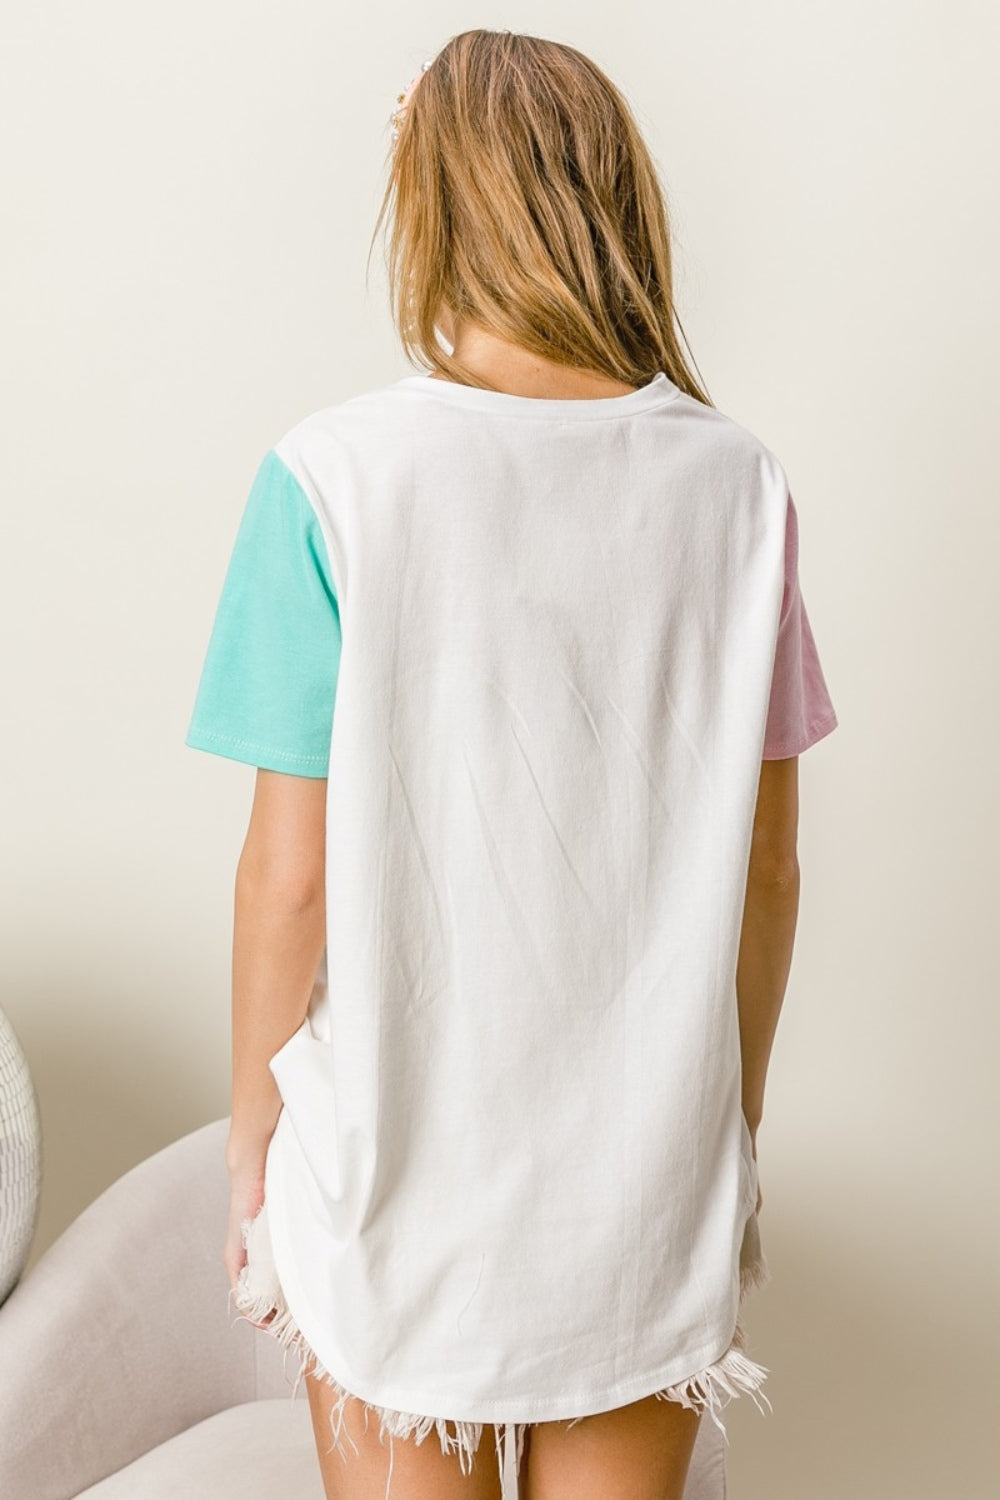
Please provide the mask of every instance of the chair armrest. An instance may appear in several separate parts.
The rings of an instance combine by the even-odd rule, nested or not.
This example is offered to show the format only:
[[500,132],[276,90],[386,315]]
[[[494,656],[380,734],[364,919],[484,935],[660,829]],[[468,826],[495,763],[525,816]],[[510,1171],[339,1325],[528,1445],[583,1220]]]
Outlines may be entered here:
[[222,1254],[229,1197],[223,1150],[229,1120],[223,1118],[190,1133],[132,1168],[88,1206],[20,1281],[0,1308],[0,1492],[6,1500],[67,1500],[199,1420],[260,1394],[254,1328],[231,1313]]

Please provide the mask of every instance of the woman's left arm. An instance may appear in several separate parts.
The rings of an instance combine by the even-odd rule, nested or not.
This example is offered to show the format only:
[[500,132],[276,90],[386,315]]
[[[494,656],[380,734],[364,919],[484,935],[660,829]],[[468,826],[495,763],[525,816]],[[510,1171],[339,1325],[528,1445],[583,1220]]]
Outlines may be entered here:
[[238,863],[235,884],[232,977],[232,1104],[225,1158],[231,1184],[231,1205],[224,1259],[233,1285],[245,1259],[240,1228],[243,1218],[252,1217],[263,1201],[265,1159],[283,1103],[268,1062],[304,1020],[325,945],[325,837],[326,779],[286,774],[258,768],[248,831]]

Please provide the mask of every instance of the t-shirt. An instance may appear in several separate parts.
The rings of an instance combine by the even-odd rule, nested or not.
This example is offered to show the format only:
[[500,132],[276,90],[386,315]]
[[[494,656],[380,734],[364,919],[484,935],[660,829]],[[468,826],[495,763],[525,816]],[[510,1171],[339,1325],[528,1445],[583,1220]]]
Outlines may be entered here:
[[287,430],[260,461],[231,556],[185,743],[271,770],[326,778],[326,948],[303,1023],[269,1061],[284,1103],[267,1154],[265,1186],[277,1273],[303,1337],[335,1380],[368,1403],[467,1422],[539,1422],[602,1412],[688,1380],[731,1350],[740,1294],[740,1253],[756,1204],[756,1165],[743,1112],[735,976],[760,760],[799,754],[837,726],[799,586],[797,516],[784,469],[758,437],[658,374],[627,395],[578,400],[522,397],[416,374],[317,410]]

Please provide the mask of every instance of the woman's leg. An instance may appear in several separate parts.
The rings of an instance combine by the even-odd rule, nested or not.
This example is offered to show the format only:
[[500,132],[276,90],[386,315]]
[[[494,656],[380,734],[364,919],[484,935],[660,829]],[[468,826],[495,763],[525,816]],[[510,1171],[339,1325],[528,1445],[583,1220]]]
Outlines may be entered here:
[[621,1408],[572,1421],[557,1421],[534,1424],[526,1429],[519,1473],[519,1500],[682,1500],[702,1413],[670,1400],[650,1396]]
[[497,1451],[497,1429],[491,1424],[484,1424],[470,1474],[462,1472],[457,1452],[443,1453],[440,1440],[433,1430],[418,1444],[413,1437],[380,1439],[378,1415],[369,1412],[367,1423],[364,1402],[352,1397],[344,1402],[342,1426],[339,1412],[336,1421],[341,1441],[335,1449],[331,1413],[338,1397],[329,1382],[307,1373],[305,1379],[326,1500],[428,1500],[501,1500],[500,1472]]

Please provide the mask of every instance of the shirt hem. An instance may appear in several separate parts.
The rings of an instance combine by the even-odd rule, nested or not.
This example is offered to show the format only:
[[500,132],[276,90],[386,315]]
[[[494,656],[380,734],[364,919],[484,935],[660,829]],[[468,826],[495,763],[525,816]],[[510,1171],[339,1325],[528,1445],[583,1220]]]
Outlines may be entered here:
[[573,1419],[604,1413],[645,1398],[664,1388],[679,1385],[722,1359],[732,1346],[739,1319],[738,1273],[734,1273],[734,1305],[730,1330],[669,1361],[648,1374],[634,1376],[600,1393],[578,1393],[561,1397],[511,1397],[475,1400],[378,1384],[354,1379],[342,1359],[330,1359],[327,1344],[315,1338],[313,1312],[294,1273],[288,1274],[294,1258],[286,1255],[286,1199],[279,1187],[280,1170],[272,1165],[269,1151],[264,1194],[269,1204],[269,1225],[276,1273],[292,1317],[323,1367],[342,1388],[365,1403],[457,1422],[485,1422],[502,1425]]

